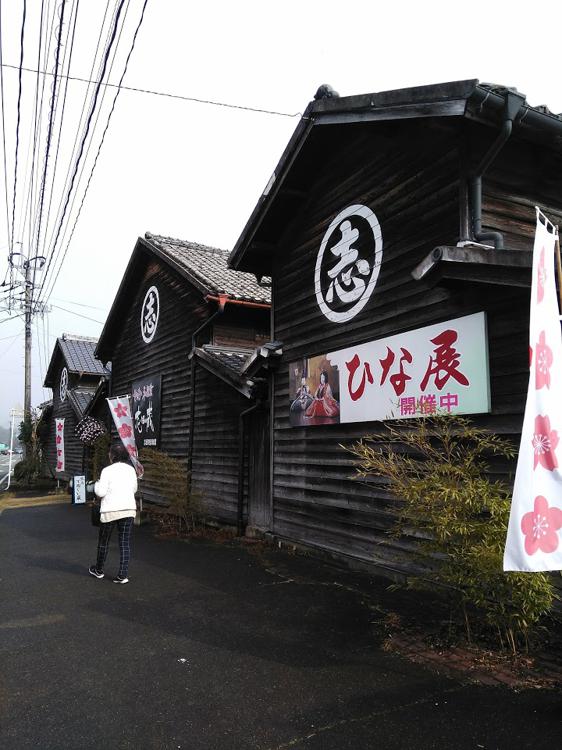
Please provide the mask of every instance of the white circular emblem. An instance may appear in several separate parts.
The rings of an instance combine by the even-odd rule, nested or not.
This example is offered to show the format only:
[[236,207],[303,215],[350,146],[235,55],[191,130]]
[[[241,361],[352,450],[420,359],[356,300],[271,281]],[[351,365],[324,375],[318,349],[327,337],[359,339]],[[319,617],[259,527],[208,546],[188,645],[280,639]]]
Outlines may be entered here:
[[383,243],[381,229],[377,218],[373,211],[364,205],[357,204],[348,207],[339,213],[330,224],[323,238],[317,258],[314,279],[316,298],[322,312],[331,322],[342,323],[351,319],[361,311],[368,301],[378,280],[382,258]]
[[156,286],[151,286],[146,293],[141,310],[141,331],[142,337],[145,343],[150,343],[154,337],[157,327],[159,315],[159,294]]
[[68,385],[68,372],[66,367],[64,367],[61,372],[60,382],[59,389],[59,394],[61,402],[65,401],[67,395]]

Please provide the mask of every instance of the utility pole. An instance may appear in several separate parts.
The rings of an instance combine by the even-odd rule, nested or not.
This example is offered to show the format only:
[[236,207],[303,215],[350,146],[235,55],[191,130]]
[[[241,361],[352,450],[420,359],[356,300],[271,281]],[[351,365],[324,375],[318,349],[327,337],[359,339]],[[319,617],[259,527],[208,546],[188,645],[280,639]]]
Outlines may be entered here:
[[33,285],[30,278],[31,272],[31,264],[29,259],[24,262],[25,272],[25,338],[24,375],[24,420],[30,419],[31,413],[31,362],[32,340],[32,329],[31,325],[32,319],[32,313],[31,309]]
[[[24,294],[23,305],[20,301],[19,308],[23,314],[25,322],[24,367],[24,405],[23,416],[24,422],[31,419],[31,368],[32,346],[32,325],[33,315],[38,312],[43,314],[47,309],[46,305],[33,301],[33,294],[35,290],[35,276],[37,271],[41,271],[45,263],[45,257],[41,256],[26,257],[20,253],[11,253],[10,258],[10,266],[19,272],[24,279]],[[24,446],[25,455],[27,459],[27,446]]]

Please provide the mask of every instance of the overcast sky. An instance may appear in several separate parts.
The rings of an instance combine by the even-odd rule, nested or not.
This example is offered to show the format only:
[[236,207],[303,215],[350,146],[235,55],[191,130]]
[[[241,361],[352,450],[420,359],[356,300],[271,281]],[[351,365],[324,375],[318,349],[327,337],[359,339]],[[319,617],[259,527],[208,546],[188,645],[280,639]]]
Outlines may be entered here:
[[[218,102],[291,114],[302,112],[320,84],[329,82],[342,96],[469,78],[517,87],[532,105],[547,104],[553,112],[562,112],[562,90],[557,79],[560,68],[559,33],[562,10],[554,3],[499,3],[475,1],[462,5],[448,1],[384,3],[356,1],[216,2],[192,3],[181,0],[149,0],[123,85]],[[61,83],[48,165],[39,246],[35,241],[37,224],[30,226],[26,206],[31,171],[36,74],[23,72],[22,79],[14,240],[14,251],[33,246],[46,255],[61,248],[45,279],[43,299],[50,289],[66,248],[61,270],[47,301],[51,311],[34,322],[32,401],[35,405],[51,396],[41,385],[56,338],[64,332],[98,336],[138,236],[148,231],[230,249],[238,237],[299,119],[127,91],[121,91],[74,234],[70,235],[116,90],[107,88],[98,119],[91,122],[92,146],[75,181],[76,198],[61,221],[65,182],[72,173],[72,156],[88,85],[70,80],[67,93]],[[10,409],[23,403],[23,319],[0,314],[0,424],[8,425]],[[0,282],[5,277],[12,220],[18,89],[18,70],[4,67],[4,105],[8,198],[6,203],[3,176],[0,180]],[[105,0],[79,0],[70,76],[90,79],[106,5]],[[13,0],[2,7],[2,55],[4,65],[19,65],[23,0]],[[145,0],[128,0],[122,9],[127,11],[109,81],[118,83]],[[24,66],[36,69],[41,0],[27,0]],[[44,88],[41,139],[38,151],[39,181],[43,172],[52,76]],[[66,0],[63,38],[73,29],[75,4]],[[118,0],[109,0],[103,42]],[[45,69],[54,71],[56,47],[53,40]],[[56,0],[44,0],[45,18],[51,19]],[[59,149],[55,156],[63,101],[65,105]],[[40,206],[41,191],[36,189],[31,205]],[[92,76],[99,72],[99,52]],[[59,241],[52,245],[60,225]]]

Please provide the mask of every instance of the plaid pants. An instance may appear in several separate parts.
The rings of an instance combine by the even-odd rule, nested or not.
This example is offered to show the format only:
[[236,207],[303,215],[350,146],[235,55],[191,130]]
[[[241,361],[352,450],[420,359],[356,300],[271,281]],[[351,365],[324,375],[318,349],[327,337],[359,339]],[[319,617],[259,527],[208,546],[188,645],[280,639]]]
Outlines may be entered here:
[[110,539],[115,526],[118,526],[118,535],[120,559],[119,574],[120,577],[127,577],[130,558],[130,544],[134,519],[129,517],[100,524],[99,530],[96,567],[98,571],[103,572],[108,552]]

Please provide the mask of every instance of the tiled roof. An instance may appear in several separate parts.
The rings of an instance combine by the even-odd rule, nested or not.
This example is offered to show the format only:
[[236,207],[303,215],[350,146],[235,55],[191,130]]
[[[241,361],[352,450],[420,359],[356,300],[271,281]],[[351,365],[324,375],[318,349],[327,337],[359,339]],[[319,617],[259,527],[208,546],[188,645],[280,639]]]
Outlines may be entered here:
[[145,238],[173,261],[188,272],[192,276],[211,294],[226,294],[233,298],[248,301],[271,304],[271,290],[258,284],[255,276],[250,273],[234,271],[227,267],[229,251],[162,236],[154,235],[147,232]]
[[69,372],[108,378],[111,372],[94,356],[97,339],[86,337],[64,334],[57,339],[46,374],[44,383],[45,387],[54,387],[54,378],[60,351],[62,355],[64,364]]
[[79,388],[68,390],[67,396],[74,411],[79,418],[83,416],[87,408],[95,394],[96,390],[87,390]]
[[254,382],[241,374],[242,368],[247,359],[251,356],[251,350],[233,349],[219,347],[211,345],[206,345],[195,349],[194,353],[200,364],[216,376],[249,398],[253,398]]
[[99,360],[94,357],[94,353],[97,343],[97,339],[82,337],[72,337],[65,334],[57,340],[69,371],[104,376],[109,375],[108,371]]
[[253,350],[246,351],[229,349],[206,345],[202,347],[204,351],[220,364],[240,376],[244,364],[252,353]]

